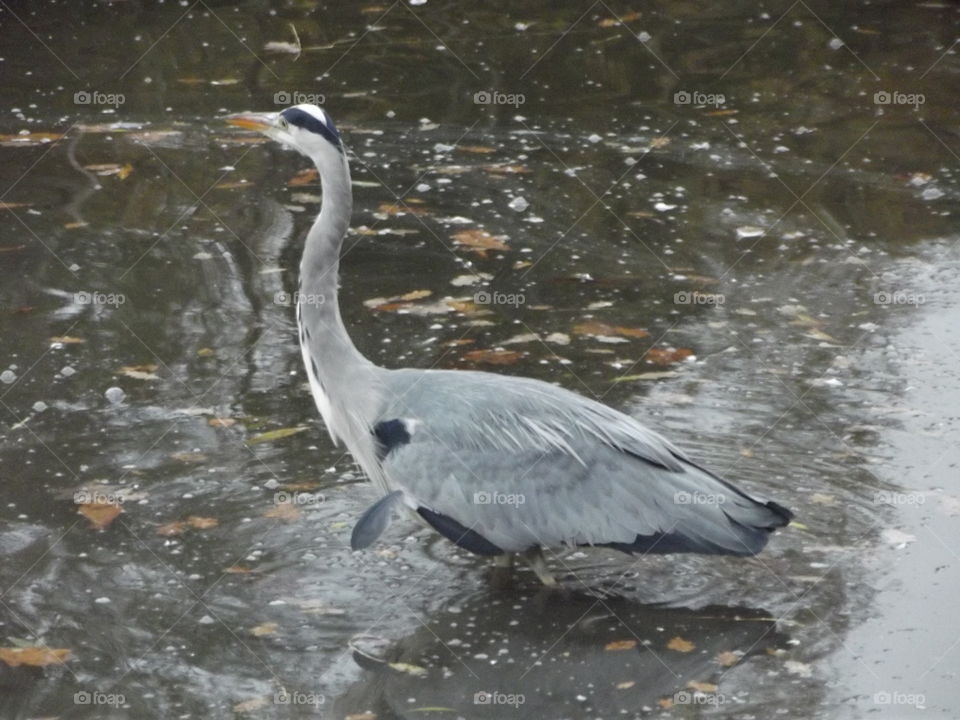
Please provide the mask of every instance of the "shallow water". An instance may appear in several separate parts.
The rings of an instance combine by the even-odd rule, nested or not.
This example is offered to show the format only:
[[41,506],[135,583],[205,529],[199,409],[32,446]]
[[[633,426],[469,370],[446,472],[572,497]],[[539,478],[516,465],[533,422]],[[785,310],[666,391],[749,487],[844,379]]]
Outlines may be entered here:
[[[69,649],[64,665],[0,667],[2,717],[538,717],[907,717],[921,708],[949,717],[955,707],[960,634],[954,610],[957,582],[958,259],[954,6],[780,4],[759,15],[753,4],[485,4],[478,8],[433,2],[422,5],[198,4],[73,3],[69,15],[55,2],[3,8],[0,261],[0,479],[0,646]],[[544,592],[525,569],[506,579],[412,522],[396,523],[374,550],[350,553],[348,532],[375,494],[323,430],[305,384],[290,304],[302,237],[318,209],[319,188],[301,180],[305,159],[225,126],[217,116],[301,99],[322,93],[352,152],[356,207],[342,267],[341,307],[353,338],[366,355],[387,366],[473,368],[535,376],[604,400],[668,435],[714,470],[795,510],[798,523],[777,534],[758,558],[627,557],[600,550],[559,553],[550,562],[564,579],[561,594]],[[114,500],[124,511],[100,531],[78,512],[77,499]],[[481,228],[508,247],[478,253],[453,235]],[[304,48],[300,57],[265,50],[266,42],[293,42],[292,23]],[[517,106],[473,102],[482,91],[525,96]],[[651,362],[650,348],[691,350],[690,358]],[[476,350],[492,350],[502,366],[469,361]]]

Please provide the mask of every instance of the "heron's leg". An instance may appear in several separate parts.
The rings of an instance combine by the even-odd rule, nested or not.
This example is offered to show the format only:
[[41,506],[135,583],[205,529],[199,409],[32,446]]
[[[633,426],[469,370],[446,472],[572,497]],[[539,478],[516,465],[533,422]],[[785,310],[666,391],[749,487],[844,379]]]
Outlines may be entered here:
[[514,553],[505,553],[494,556],[494,566],[498,568],[512,569],[514,565],[515,555]]
[[546,586],[556,586],[557,582],[550,571],[542,552],[541,548],[537,546],[523,553],[523,558],[535,573],[542,583]]

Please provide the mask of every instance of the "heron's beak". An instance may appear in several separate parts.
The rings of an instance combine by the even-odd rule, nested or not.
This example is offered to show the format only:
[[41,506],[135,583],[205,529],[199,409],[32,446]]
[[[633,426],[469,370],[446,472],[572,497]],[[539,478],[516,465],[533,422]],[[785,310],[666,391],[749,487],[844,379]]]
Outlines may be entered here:
[[275,114],[271,113],[238,113],[224,118],[228,124],[245,129],[263,132],[267,132],[275,127]]

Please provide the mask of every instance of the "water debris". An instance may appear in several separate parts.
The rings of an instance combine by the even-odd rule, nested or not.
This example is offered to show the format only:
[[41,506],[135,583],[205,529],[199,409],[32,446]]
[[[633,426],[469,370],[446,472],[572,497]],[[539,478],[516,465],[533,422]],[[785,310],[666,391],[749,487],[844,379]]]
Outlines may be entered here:
[[83,503],[78,505],[78,512],[89,520],[93,529],[101,530],[106,529],[123,511],[119,504],[104,502],[94,502],[92,503]]
[[805,678],[813,677],[813,667],[809,664],[794,660],[788,660],[784,663],[784,667],[789,674]]
[[650,348],[644,356],[645,361],[658,365],[665,366],[695,357],[692,350],[688,348]]
[[630,639],[626,639],[628,640],[613,641],[606,644],[604,648],[605,651],[621,651],[634,649],[638,644],[636,640]]
[[115,405],[122,403],[125,398],[125,392],[120,388],[116,386],[110,386],[104,393],[105,398],[112,404]]
[[256,637],[260,637],[275,634],[279,627],[279,625],[275,622],[266,622],[250,629],[250,633]]
[[16,381],[17,376],[14,372],[8,369],[0,373],[0,382],[7,384],[11,384]]
[[494,277],[488,273],[475,273],[473,274],[467,274],[459,275],[450,280],[450,284],[456,287],[462,287],[476,284],[484,280],[489,280]]
[[736,228],[736,236],[738,240],[763,236],[766,232],[763,227],[746,225]]
[[8,648],[0,648],[0,661],[11,667],[21,666],[44,667],[63,664],[69,657],[72,652],[68,649],[54,649],[47,647],[24,647]]
[[568,334],[560,332],[554,332],[546,336],[545,342],[560,345],[570,345],[571,339]]
[[292,522],[300,519],[303,513],[299,506],[291,502],[279,502],[263,513],[263,517],[275,519],[287,522]]
[[246,441],[247,446],[254,445],[266,442],[270,442],[288,437],[310,429],[306,426],[293,426],[269,431],[255,435],[250,438]]
[[678,652],[687,653],[693,651],[696,647],[694,643],[679,636],[674,636],[666,645],[667,649],[673,650]]
[[288,54],[294,55],[294,60],[298,60],[302,52],[302,45],[294,24],[290,22],[289,26],[293,36],[293,42],[279,41],[268,41],[263,48],[265,52]]
[[156,372],[160,367],[156,364],[142,364],[144,365],[125,366],[121,367],[118,372],[123,375],[134,379],[145,380],[158,380],[160,379]]
[[451,237],[457,245],[464,246],[470,251],[486,257],[489,250],[494,250],[501,251],[510,249],[508,245],[502,241],[507,238],[503,236],[496,237],[485,231],[480,229],[469,229],[454,233]]
[[521,195],[512,199],[508,204],[509,208],[518,212],[522,212],[526,210],[529,206],[529,202],[524,198]]
[[591,336],[601,341],[610,342],[612,337],[614,342],[624,342],[618,336],[634,339],[648,337],[650,333],[646,330],[641,328],[634,328],[622,326],[616,326],[594,321],[589,321],[575,326],[572,330],[573,334]]
[[479,349],[467,352],[463,357],[464,361],[475,363],[495,365],[511,365],[520,361],[524,355],[519,352],[513,351],[489,349]]

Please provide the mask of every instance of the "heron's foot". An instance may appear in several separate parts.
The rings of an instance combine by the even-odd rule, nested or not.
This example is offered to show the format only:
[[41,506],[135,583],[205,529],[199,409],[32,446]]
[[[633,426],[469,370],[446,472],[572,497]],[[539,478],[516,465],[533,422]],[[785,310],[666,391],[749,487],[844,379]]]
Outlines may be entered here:
[[551,587],[557,586],[557,582],[550,570],[545,559],[541,548],[538,546],[528,550],[522,554],[524,559],[540,580],[544,586]]

